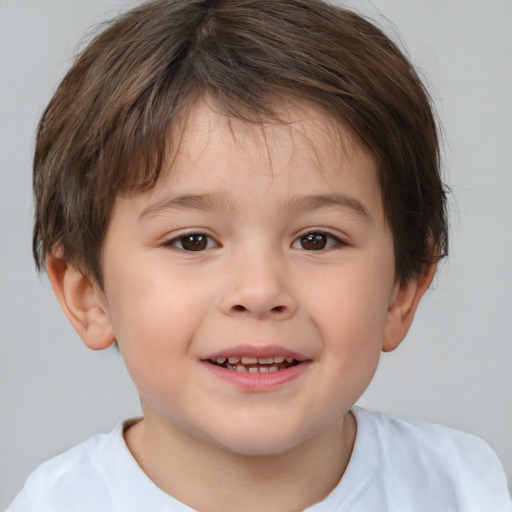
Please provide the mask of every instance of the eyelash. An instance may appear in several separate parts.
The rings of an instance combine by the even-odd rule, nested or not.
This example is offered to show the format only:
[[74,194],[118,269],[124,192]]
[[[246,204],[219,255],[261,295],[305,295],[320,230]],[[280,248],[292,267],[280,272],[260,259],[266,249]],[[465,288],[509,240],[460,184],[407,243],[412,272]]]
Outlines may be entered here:
[[[337,246],[346,245],[341,239],[329,233],[319,230],[305,233],[296,238],[291,247],[295,249],[300,249],[308,251],[321,251],[331,249]],[[191,233],[183,234],[170,240],[165,242],[162,246],[169,247],[174,247],[179,250],[187,252],[200,252],[220,246],[212,237],[200,232],[193,232]],[[183,245],[187,240],[196,246],[194,248],[187,248]],[[309,249],[303,246],[305,244],[313,244]],[[316,248],[312,247],[316,244]]]
[[[205,250],[214,248],[220,246],[212,237],[204,233],[196,232],[183,234],[168,241],[164,242],[163,247],[174,247],[179,250],[187,252],[201,252]],[[193,249],[188,249],[183,246],[183,242],[187,239],[193,243],[197,243],[197,248]],[[205,246],[201,245],[203,241],[207,242]],[[196,241],[192,242],[192,239],[196,239]]]
[[[308,251],[319,251],[331,249],[340,246],[346,245],[346,243],[338,237],[330,233],[319,230],[312,230],[301,235],[296,239],[292,245],[292,248],[302,249]],[[306,249],[303,244],[304,242],[316,244],[320,242],[320,245],[315,248]],[[301,247],[295,245],[300,243]],[[309,240],[305,240],[309,238]]]

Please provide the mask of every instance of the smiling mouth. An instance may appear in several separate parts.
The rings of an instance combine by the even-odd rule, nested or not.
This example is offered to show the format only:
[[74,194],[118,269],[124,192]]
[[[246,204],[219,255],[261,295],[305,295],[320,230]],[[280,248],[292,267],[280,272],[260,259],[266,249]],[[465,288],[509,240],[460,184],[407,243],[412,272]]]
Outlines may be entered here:
[[280,356],[266,357],[243,357],[234,356],[230,357],[218,357],[214,360],[210,359],[207,361],[215,365],[228,370],[240,372],[255,373],[271,373],[276,372],[290,368],[299,364],[299,361],[291,357]]

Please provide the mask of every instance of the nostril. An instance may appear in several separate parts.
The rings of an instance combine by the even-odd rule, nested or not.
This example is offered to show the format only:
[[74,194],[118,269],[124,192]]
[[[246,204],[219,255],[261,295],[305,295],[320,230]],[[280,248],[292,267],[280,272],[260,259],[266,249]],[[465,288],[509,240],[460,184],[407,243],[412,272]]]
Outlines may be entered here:
[[286,305],[281,305],[268,308],[261,305],[245,306],[242,304],[234,304],[229,308],[229,312],[236,315],[241,314],[245,315],[246,314],[254,315],[258,317],[265,316],[269,314],[278,318],[284,318],[289,309]]

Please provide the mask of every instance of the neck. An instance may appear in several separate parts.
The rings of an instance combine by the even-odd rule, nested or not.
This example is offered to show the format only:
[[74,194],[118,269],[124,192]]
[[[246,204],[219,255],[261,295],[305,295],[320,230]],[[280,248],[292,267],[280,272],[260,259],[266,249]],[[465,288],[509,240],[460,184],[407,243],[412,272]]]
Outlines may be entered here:
[[245,455],[231,452],[225,448],[194,437],[168,424],[164,426],[153,425],[147,418],[131,427],[125,433],[126,442],[134,457],[150,479],[165,492],[196,510],[212,512],[235,510],[242,512],[293,512],[301,510],[321,500],[336,486],[347,467],[355,438],[356,425],[352,414],[348,413],[341,419],[328,427],[318,435],[285,452],[274,455]]

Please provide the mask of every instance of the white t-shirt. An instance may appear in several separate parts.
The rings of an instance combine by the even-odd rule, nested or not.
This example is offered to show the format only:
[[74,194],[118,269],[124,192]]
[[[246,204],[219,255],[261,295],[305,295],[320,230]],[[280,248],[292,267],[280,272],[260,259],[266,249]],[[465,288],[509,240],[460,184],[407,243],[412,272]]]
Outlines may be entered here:
[[[444,427],[419,421],[396,418],[380,413],[372,414],[356,406],[353,410],[357,423],[357,434],[352,455],[345,473],[336,488],[322,501],[308,508],[307,512],[510,512],[512,508],[503,470],[494,452],[480,438]],[[87,441],[44,463],[28,478],[23,489],[6,512],[194,512],[190,508],[159,489],[142,471],[126,446],[123,435],[123,424],[119,423],[110,434],[95,435]]]

